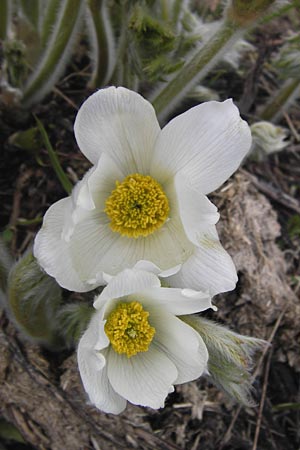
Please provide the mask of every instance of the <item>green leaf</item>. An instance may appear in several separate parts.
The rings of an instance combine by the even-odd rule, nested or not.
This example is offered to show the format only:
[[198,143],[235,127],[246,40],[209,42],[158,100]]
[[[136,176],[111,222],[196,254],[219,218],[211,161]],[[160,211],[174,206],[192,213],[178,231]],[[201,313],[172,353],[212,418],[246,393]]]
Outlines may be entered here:
[[37,123],[38,128],[40,132],[45,146],[48,152],[52,166],[62,186],[67,193],[70,194],[73,188],[73,186],[66,175],[61,166],[57,156],[51,144],[47,133],[41,121],[35,116],[35,119]]
[[36,126],[31,128],[24,131],[18,131],[9,137],[9,143],[23,150],[25,150],[35,154],[41,149],[42,141],[39,129]]
[[6,421],[5,419],[1,418],[0,421],[0,438],[7,441],[12,441],[25,444],[26,442],[17,428],[12,424]]
[[272,409],[274,411],[292,410],[296,410],[300,409],[300,403],[281,403],[283,404],[278,404],[273,406]]

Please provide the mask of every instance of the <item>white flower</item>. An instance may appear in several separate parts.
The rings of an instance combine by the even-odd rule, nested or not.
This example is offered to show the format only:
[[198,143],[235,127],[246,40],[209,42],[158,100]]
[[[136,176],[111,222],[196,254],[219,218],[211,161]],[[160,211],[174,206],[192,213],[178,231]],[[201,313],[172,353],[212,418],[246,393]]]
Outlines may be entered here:
[[223,103],[212,101],[195,107],[175,118],[161,130],[152,105],[138,94],[123,88],[110,87],[99,91],[89,97],[80,108],[75,123],[75,134],[80,149],[94,165],[74,189],[71,196],[61,200],[50,207],[45,216],[43,226],[35,239],[34,254],[45,271],[56,279],[60,285],[70,290],[87,291],[105,283],[106,274],[113,276],[126,268],[132,268],[140,261],[147,261],[147,267],[156,266],[162,276],[169,276],[168,283],[174,287],[187,287],[197,290],[209,289],[212,294],[234,289],[237,278],[232,260],[219,243],[215,225],[219,218],[218,210],[205,196],[221,185],[238,167],[251,146],[251,135],[248,125],[240,118],[238,110],[229,99]]
[[197,378],[207,369],[208,353],[205,345],[199,334],[191,327],[175,316],[190,314],[212,308],[211,299],[207,294],[186,289],[161,288],[159,278],[150,272],[127,269],[111,279],[107,286],[95,300],[94,306],[97,310],[79,343],[78,350],[78,365],[83,384],[92,404],[104,412],[117,414],[123,411],[128,401],[134,404],[151,407],[155,409],[162,407],[168,394],[174,390],[173,385],[187,382]]

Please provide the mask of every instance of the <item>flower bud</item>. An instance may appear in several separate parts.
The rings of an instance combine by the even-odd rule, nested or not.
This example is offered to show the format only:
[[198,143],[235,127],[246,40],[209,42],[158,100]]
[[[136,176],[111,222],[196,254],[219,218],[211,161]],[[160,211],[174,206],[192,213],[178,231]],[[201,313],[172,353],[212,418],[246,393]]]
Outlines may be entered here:
[[31,253],[27,253],[14,265],[9,274],[8,281],[7,294],[8,310],[17,327],[29,338],[39,343],[42,343],[50,347],[56,346],[58,342],[55,330],[56,318],[56,312],[61,301],[62,291],[54,279],[42,271]]
[[57,323],[56,327],[63,338],[67,347],[71,347],[77,343],[84,332],[87,328],[93,314],[94,310],[89,304],[83,303],[72,303],[62,306],[57,315]]
[[198,102],[203,102],[215,100],[213,101],[219,101],[220,98],[218,93],[214,90],[202,85],[197,85],[188,95],[188,97],[193,99],[197,101]]
[[208,362],[208,374],[212,382],[232,398],[245,406],[253,406],[253,401],[251,395],[251,391],[252,387],[250,370],[253,365],[253,356],[255,352],[261,350],[268,344],[263,340],[241,335],[211,321],[195,316],[181,316],[182,320],[194,328],[202,338],[208,350],[209,357]]
[[283,127],[277,126],[269,122],[265,121],[260,121],[250,126],[253,140],[252,148],[250,151],[251,158],[256,160],[261,161],[268,155],[272,153],[280,151],[286,147],[289,143],[289,141],[286,141],[287,131]]

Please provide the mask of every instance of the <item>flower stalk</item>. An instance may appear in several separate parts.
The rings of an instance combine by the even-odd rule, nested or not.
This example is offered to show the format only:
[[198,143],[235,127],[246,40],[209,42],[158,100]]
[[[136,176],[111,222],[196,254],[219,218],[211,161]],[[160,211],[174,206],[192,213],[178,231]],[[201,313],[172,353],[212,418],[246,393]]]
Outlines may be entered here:
[[41,45],[41,49],[44,49],[50,38],[52,34],[57,18],[61,4],[61,0],[50,0],[48,3],[41,29],[41,39],[40,37]]
[[27,20],[35,30],[37,30],[39,26],[39,20],[42,15],[40,9],[42,5],[41,6],[41,1],[28,2],[27,0],[21,0],[20,2],[20,6],[24,15],[25,16]]
[[89,84],[90,88],[98,88],[106,85],[111,75],[111,71],[114,58],[113,37],[105,3],[103,0],[88,0],[88,6],[92,22],[91,27],[92,43],[94,50],[92,54],[93,56],[95,66],[92,78]]
[[25,86],[23,98],[23,105],[27,107],[39,100],[50,90],[57,80],[61,72],[68,60],[68,54],[71,50],[71,46],[73,39],[76,35],[84,3],[82,0],[66,0],[60,17],[56,22],[56,26],[47,46],[47,49],[43,55],[40,62],[28,81],[27,86]]
[[225,20],[219,29],[210,41],[205,46],[200,48],[183,67],[182,69],[178,71],[174,78],[158,92],[152,100],[152,103],[159,117],[163,120],[169,112],[183,99],[185,95],[193,86],[197,82],[204,78],[212,67],[218,62],[223,55],[237,40],[240,36],[239,28],[236,23]]
[[260,116],[262,120],[266,120],[276,122],[280,119],[282,115],[297,96],[298,96],[300,88],[300,78],[291,78],[285,81],[285,82],[275,97],[271,98],[271,101],[269,102],[261,113]]
[[262,16],[274,2],[274,0],[253,0],[245,2],[238,0],[233,0],[227,9],[224,20],[214,36],[203,46],[199,48],[197,52],[193,54],[189,61],[176,73],[175,77],[155,93],[151,101],[160,119],[165,119],[168,114],[174,109],[197,82],[201,81],[223,56],[226,51],[240,38],[242,34]]
[[0,39],[2,40],[6,39],[8,31],[10,18],[10,2],[7,0],[3,0],[1,1],[0,10]]

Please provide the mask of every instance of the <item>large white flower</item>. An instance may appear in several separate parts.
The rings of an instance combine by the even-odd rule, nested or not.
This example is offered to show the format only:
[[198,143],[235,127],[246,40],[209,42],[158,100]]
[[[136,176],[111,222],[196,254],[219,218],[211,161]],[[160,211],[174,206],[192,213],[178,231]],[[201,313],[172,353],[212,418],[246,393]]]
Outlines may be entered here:
[[202,338],[196,331],[177,317],[184,314],[189,314],[213,308],[208,294],[185,289],[160,288],[160,282],[157,276],[150,272],[127,269],[111,279],[107,286],[95,300],[94,306],[97,310],[79,343],[78,350],[78,365],[83,384],[92,404],[103,411],[117,414],[123,411],[128,401],[134,404],[152,407],[156,409],[164,406],[164,402],[168,394],[174,390],[174,385],[197,379],[207,369],[208,353]]
[[138,94],[123,88],[109,87],[90,96],[80,108],[75,123],[75,134],[80,149],[94,165],[74,189],[71,196],[61,200],[50,207],[45,216],[43,226],[35,240],[34,253],[44,270],[56,279],[60,285],[70,290],[88,291],[104,283],[106,274],[115,275],[125,268],[133,268],[140,260],[149,262],[164,276],[168,276],[168,284],[174,287],[189,287],[197,290],[209,289],[212,294],[233,289],[237,279],[235,269],[231,259],[219,242],[215,226],[219,218],[218,210],[205,196],[220,186],[238,167],[251,146],[251,135],[248,125],[240,118],[238,110],[230,99],[222,103],[213,101],[196,106],[172,120],[161,131],[152,105]]

